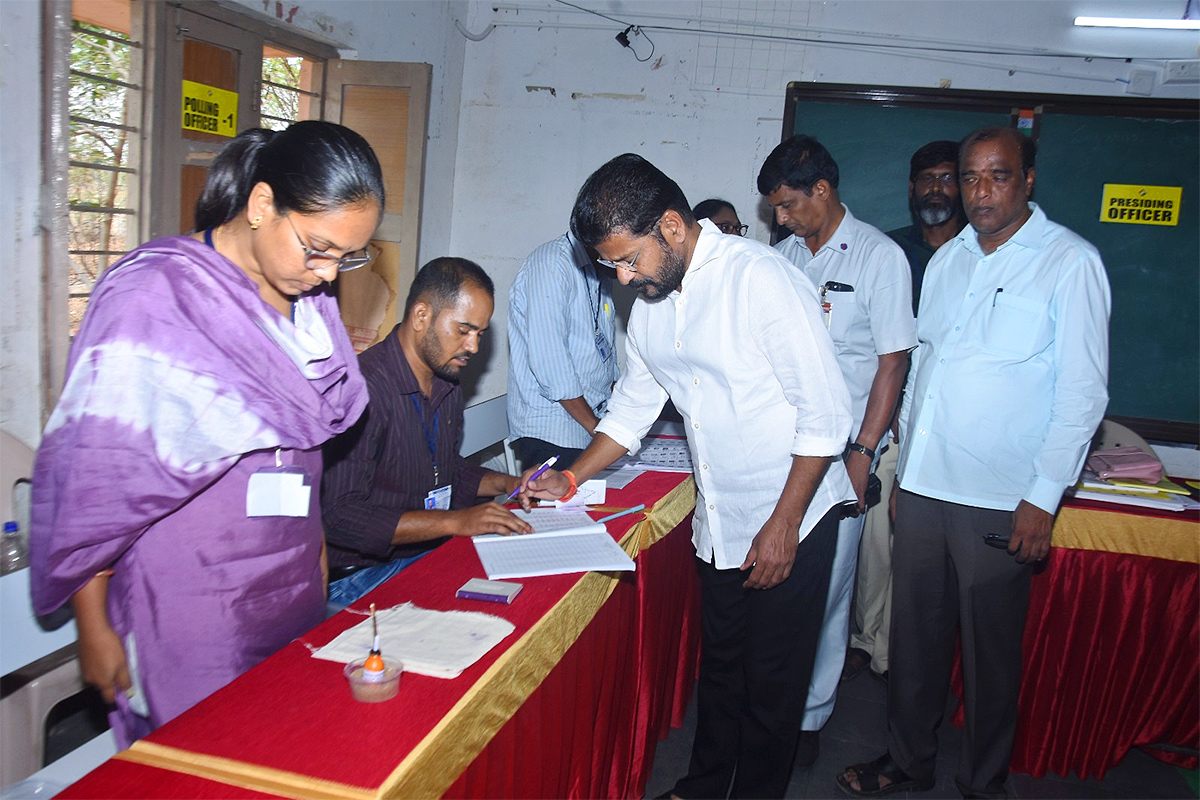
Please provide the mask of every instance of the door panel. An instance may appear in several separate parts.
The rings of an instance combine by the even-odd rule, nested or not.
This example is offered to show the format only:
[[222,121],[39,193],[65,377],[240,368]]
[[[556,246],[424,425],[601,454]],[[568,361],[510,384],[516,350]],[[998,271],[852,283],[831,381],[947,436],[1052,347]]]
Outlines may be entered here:
[[225,136],[182,128],[183,93],[182,82],[188,80],[237,93],[237,131],[258,126],[257,83],[261,70],[263,44],[260,37],[237,27],[179,8],[170,8],[165,15],[163,66],[160,97],[155,118],[161,130],[160,149],[156,162],[160,179],[156,183],[151,209],[150,232],[152,237],[190,232],[193,226],[193,210],[212,158],[232,138]]
[[337,283],[343,320],[358,351],[384,338],[402,315],[402,305],[417,269],[418,235],[431,69],[430,65],[336,60],[328,63],[326,89],[326,118],[358,131],[372,146],[381,163],[387,195],[384,218],[375,237],[376,257],[368,267],[341,275]]

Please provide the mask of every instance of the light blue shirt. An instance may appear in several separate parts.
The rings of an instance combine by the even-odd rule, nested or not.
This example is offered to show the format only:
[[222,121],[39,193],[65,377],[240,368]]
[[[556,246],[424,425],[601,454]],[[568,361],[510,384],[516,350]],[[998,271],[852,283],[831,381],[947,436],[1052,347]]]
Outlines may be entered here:
[[610,277],[599,272],[580,243],[569,233],[536,248],[524,262],[510,290],[508,318],[510,361],[508,379],[508,419],[511,438],[532,437],[568,448],[583,449],[591,442],[591,436],[558,402],[582,396],[599,418],[603,414],[615,380],[620,375],[614,350],[615,322]]
[[938,251],[928,265],[917,318],[918,348],[914,352],[901,417],[901,454],[897,472],[902,488],[920,495],[981,508],[1013,511],[1022,499],[1053,514],[1064,490],[1078,478],[1089,444],[1107,406],[1108,326],[1111,303],[1109,284],[1098,250],[1082,238],[1052,221],[1032,202],[1032,216],[1006,243],[985,256],[970,225]]

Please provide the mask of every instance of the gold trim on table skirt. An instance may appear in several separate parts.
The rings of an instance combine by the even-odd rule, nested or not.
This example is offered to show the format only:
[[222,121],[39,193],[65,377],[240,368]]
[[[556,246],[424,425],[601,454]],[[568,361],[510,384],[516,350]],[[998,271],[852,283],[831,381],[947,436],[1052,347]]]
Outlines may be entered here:
[[1200,563],[1200,524],[1193,520],[1172,519],[1090,509],[1064,507],[1059,512],[1053,531],[1052,545],[1056,547],[1093,550],[1166,559],[1190,563]]
[[[140,741],[116,758],[188,774],[252,790],[292,798],[319,798],[323,800],[371,800],[406,797],[440,797],[454,782],[555,667],[614,591],[621,573],[588,572],[516,642],[506,650],[394,770],[376,791],[244,762]],[[635,524],[619,543],[632,558],[672,532],[695,508],[696,490],[694,478],[690,476],[652,506],[644,518]]]

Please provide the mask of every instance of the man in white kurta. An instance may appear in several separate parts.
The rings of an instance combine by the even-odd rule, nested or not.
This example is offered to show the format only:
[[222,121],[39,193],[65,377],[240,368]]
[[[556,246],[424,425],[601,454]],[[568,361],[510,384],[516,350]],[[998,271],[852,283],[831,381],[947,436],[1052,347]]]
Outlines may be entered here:
[[[778,222],[793,232],[776,247],[816,285],[823,318],[834,342],[838,363],[850,391],[853,420],[851,440],[844,457],[858,503],[858,512],[866,511],[865,487],[895,410],[908,365],[908,353],[917,344],[911,297],[911,271],[901,248],[879,230],[855,218],[838,196],[838,166],[826,148],[813,138],[797,134],[780,144],[766,159],[758,177],[758,186],[773,208]],[[865,517],[852,511],[841,521],[822,633],[802,725],[804,733],[797,759],[802,764],[813,764],[819,752],[817,735],[832,713],[845,661],[858,550]]]
[[635,450],[669,397],[684,419],[699,492],[693,535],[701,584],[703,649],[698,694],[698,724],[689,770],[672,791],[678,797],[779,797],[787,787],[828,585],[840,505],[854,495],[840,459],[851,425],[849,396],[811,283],[774,250],[758,242],[721,234],[709,221],[696,222],[679,187],[645,160],[628,153],[604,165],[585,182],[573,213],[572,231],[617,270],[618,280],[640,291],[628,327],[626,365],[593,441],[576,462],[574,474],[551,472],[527,487],[539,496],[558,497],[626,452]]

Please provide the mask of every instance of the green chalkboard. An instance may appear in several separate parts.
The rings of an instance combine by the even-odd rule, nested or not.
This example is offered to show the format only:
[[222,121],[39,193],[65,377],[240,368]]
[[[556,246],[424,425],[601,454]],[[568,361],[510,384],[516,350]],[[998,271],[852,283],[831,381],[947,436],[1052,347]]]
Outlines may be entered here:
[[[841,197],[856,216],[886,231],[910,223],[907,205],[908,159],[919,146],[936,139],[959,139],[979,126],[1014,124],[1020,111],[1032,112],[1038,151],[1034,197],[1051,218],[1092,242],[1101,252],[1111,284],[1113,300],[1110,345],[1109,415],[1194,424],[1200,421],[1200,183],[1200,110],[1195,103],[1133,99],[918,90],[793,84],[789,87],[783,135],[810,134],[826,145],[839,165]],[[1106,183],[1183,187],[1178,225],[1172,227],[1100,222],[1102,191]]]

